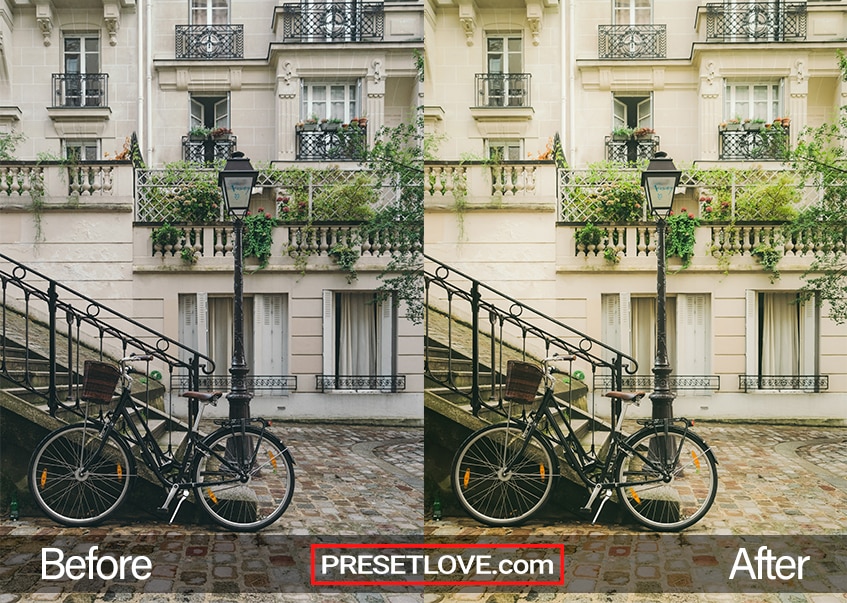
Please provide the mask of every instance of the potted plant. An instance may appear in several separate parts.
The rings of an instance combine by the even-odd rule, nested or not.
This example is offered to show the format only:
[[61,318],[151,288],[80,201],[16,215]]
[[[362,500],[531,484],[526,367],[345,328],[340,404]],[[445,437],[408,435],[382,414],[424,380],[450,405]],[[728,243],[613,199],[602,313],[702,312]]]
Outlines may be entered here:
[[748,131],[758,131],[762,129],[766,120],[759,118],[753,119],[744,119],[744,129]]
[[632,137],[634,130],[628,127],[619,127],[612,130],[612,139],[615,141],[624,141],[628,140]]
[[577,244],[587,250],[592,251],[601,243],[605,232],[589,222],[583,227],[576,230],[575,237]]
[[738,115],[737,117],[729,118],[726,122],[726,131],[736,131],[741,129],[741,119]]
[[652,128],[646,127],[641,127],[634,130],[633,136],[638,139],[643,139],[652,138],[655,132]]
[[170,251],[179,241],[182,235],[182,231],[167,223],[166,223],[159,227],[152,230],[151,236],[154,246],[159,248],[163,251]]
[[194,126],[188,131],[189,139],[196,141],[204,140],[208,137],[211,131],[210,129],[203,126]]
[[303,129],[307,131],[313,131],[318,129],[318,117],[314,114],[306,119],[304,121]]
[[367,121],[369,120],[365,117],[359,117],[358,122],[359,127],[364,128],[367,126]]
[[333,132],[338,130],[341,124],[341,120],[336,118],[332,118],[322,123],[321,127],[324,131]]
[[211,130],[210,135],[213,139],[220,139],[229,138],[232,134],[232,129],[225,127],[219,127]]

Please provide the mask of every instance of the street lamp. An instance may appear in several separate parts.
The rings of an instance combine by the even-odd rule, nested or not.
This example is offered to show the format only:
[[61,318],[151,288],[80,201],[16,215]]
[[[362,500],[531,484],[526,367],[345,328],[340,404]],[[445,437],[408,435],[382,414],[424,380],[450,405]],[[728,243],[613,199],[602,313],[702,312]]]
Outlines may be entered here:
[[672,160],[663,152],[658,152],[650,161],[646,170],[642,172],[641,184],[644,188],[649,208],[657,217],[657,343],[654,367],[654,390],[650,397],[652,404],[652,418],[657,419],[673,418],[672,404],[675,397],[670,389],[669,376],[672,371],[669,362],[667,349],[666,301],[665,244],[666,219],[670,213],[675,191],[680,179],[681,173],[674,165]]
[[249,403],[252,397],[246,386],[246,376],[249,371],[244,354],[243,285],[242,246],[243,219],[248,211],[252,190],[259,176],[243,153],[235,152],[227,161],[223,170],[219,172],[218,184],[221,188],[228,213],[233,216],[234,234],[233,248],[234,262],[234,308],[233,312],[234,328],[233,354],[230,371],[231,377],[231,390],[227,397],[229,404],[229,418],[249,418],[250,414]]

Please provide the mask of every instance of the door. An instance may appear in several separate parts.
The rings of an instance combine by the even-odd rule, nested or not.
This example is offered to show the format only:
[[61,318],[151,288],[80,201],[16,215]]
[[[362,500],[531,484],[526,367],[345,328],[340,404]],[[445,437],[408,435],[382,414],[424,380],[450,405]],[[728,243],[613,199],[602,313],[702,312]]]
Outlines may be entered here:
[[104,92],[100,75],[99,48],[99,38],[95,35],[65,36],[64,43],[64,87],[61,106],[101,106]]

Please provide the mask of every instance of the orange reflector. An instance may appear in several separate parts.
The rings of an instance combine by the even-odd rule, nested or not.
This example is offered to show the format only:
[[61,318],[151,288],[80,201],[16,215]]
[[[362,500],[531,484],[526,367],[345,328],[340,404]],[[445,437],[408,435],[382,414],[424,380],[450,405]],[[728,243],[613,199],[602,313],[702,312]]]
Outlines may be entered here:
[[275,470],[277,467],[277,463],[275,457],[272,452],[269,449],[268,454],[269,458],[272,465]]
[[217,504],[218,500],[214,493],[211,489],[207,489],[208,497],[214,504]]
[[640,504],[641,500],[634,488],[630,488],[630,494],[632,498],[636,503],[636,504]]
[[545,468],[543,464],[539,464],[539,470],[542,482],[543,481],[545,481],[546,477]]
[[699,459],[696,454],[692,449],[691,454],[695,466],[698,471],[699,471],[700,467],[700,463]]
[[42,472],[40,479],[40,484],[43,490],[44,486],[45,487],[47,479],[47,472],[45,467]]
[[116,468],[117,470],[117,474],[119,482],[120,481],[122,481],[123,475],[123,470],[121,464],[119,463]]
[[470,477],[470,471],[468,467],[465,472],[463,478],[463,488],[467,488],[469,483]]

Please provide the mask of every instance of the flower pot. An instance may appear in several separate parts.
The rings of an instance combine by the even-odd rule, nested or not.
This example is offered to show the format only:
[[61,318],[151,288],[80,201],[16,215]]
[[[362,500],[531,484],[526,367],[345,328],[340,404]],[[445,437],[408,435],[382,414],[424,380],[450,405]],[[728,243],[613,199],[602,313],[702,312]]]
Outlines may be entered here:
[[726,127],[724,128],[728,131],[738,131],[742,128],[740,123],[727,123]]
[[336,122],[328,122],[324,124],[322,124],[321,128],[323,131],[330,132],[334,132],[338,130],[340,126],[340,124]]
[[305,131],[315,131],[319,128],[317,123],[305,123],[303,127],[304,132]]
[[744,129],[747,131],[760,131],[762,128],[764,124],[756,122],[751,122],[744,125]]

